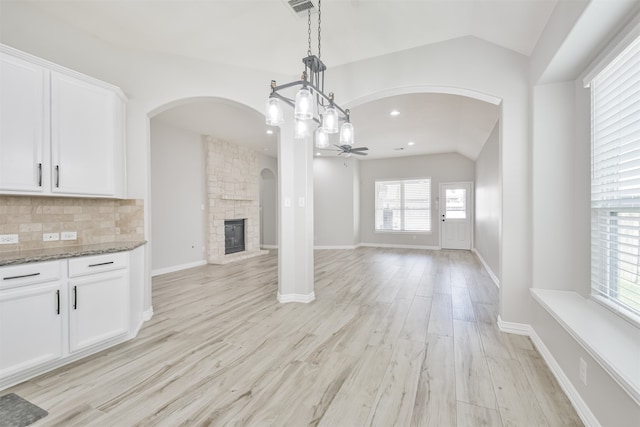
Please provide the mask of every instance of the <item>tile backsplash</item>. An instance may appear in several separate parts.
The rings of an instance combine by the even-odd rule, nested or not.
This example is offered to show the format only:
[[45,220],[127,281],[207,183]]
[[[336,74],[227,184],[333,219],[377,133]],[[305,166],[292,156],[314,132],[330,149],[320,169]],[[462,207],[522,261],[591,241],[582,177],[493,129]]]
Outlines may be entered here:
[[[0,234],[19,234],[19,243],[0,245],[0,252],[42,248],[123,241],[144,240],[144,207],[142,199],[113,199],[23,196],[0,196]],[[43,233],[73,232],[77,232],[77,240],[43,242]]]

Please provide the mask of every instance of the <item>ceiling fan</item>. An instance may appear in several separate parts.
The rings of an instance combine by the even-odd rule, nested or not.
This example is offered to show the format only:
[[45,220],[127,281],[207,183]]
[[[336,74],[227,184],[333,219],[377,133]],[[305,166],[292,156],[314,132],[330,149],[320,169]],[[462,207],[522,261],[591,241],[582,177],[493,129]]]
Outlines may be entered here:
[[367,147],[360,147],[354,148],[353,149],[351,145],[339,145],[335,144],[333,145],[339,149],[337,150],[331,150],[334,151],[339,151],[338,156],[345,155],[343,156],[348,157],[353,154],[365,156],[369,153],[364,152],[369,150],[368,149]]

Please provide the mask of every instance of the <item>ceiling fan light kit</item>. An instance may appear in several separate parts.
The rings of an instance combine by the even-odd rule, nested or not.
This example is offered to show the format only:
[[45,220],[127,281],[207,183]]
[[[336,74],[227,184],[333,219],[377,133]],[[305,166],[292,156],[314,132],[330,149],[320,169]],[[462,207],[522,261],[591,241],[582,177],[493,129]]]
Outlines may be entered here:
[[[348,109],[343,109],[334,102],[334,96],[332,92],[327,95],[324,91],[324,74],[326,67],[320,58],[321,50],[321,0],[318,0],[318,57],[311,52],[311,8],[306,9],[308,18],[308,56],[302,59],[305,67],[300,80],[280,85],[277,85],[275,80],[271,80],[271,92],[267,101],[266,116],[266,124],[272,126],[280,126],[284,121],[284,117],[281,102],[294,108],[294,117],[296,121],[294,128],[294,137],[300,138],[310,134],[310,128],[314,122],[319,126],[314,133],[316,148],[325,149],[330,146],[329,135],[339,133],[340,146],[352,146],[354,142],[354,131],[353,126],[350,122],[350,113]],[[281,92],[294,87],[300,87],[294,98],[284,96]]]

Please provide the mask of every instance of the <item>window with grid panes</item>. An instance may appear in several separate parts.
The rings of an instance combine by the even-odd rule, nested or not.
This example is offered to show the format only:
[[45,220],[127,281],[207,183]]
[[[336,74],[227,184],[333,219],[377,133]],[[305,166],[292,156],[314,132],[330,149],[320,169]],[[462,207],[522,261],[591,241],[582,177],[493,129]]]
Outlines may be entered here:
[[404,231],[427,232],[431,231],[431,181],[429,177],[420,179],[385,181],[375,181],[375,231]]

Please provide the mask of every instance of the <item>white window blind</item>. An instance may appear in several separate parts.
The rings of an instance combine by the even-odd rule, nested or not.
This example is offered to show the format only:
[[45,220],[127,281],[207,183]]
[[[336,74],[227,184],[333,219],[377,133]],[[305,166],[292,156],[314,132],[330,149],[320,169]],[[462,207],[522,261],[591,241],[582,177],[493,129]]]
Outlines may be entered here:
[[379,231],[431,231],[431,187],[429,178],[422,179],[387,181],[376,181],[375,186],[376,195],[375,228]]
[[606,302],[621,313],[638,319],[640,315],[640,39],[637,39],[608,66],[591,81],[592,121],[591,246],[592,294]]

